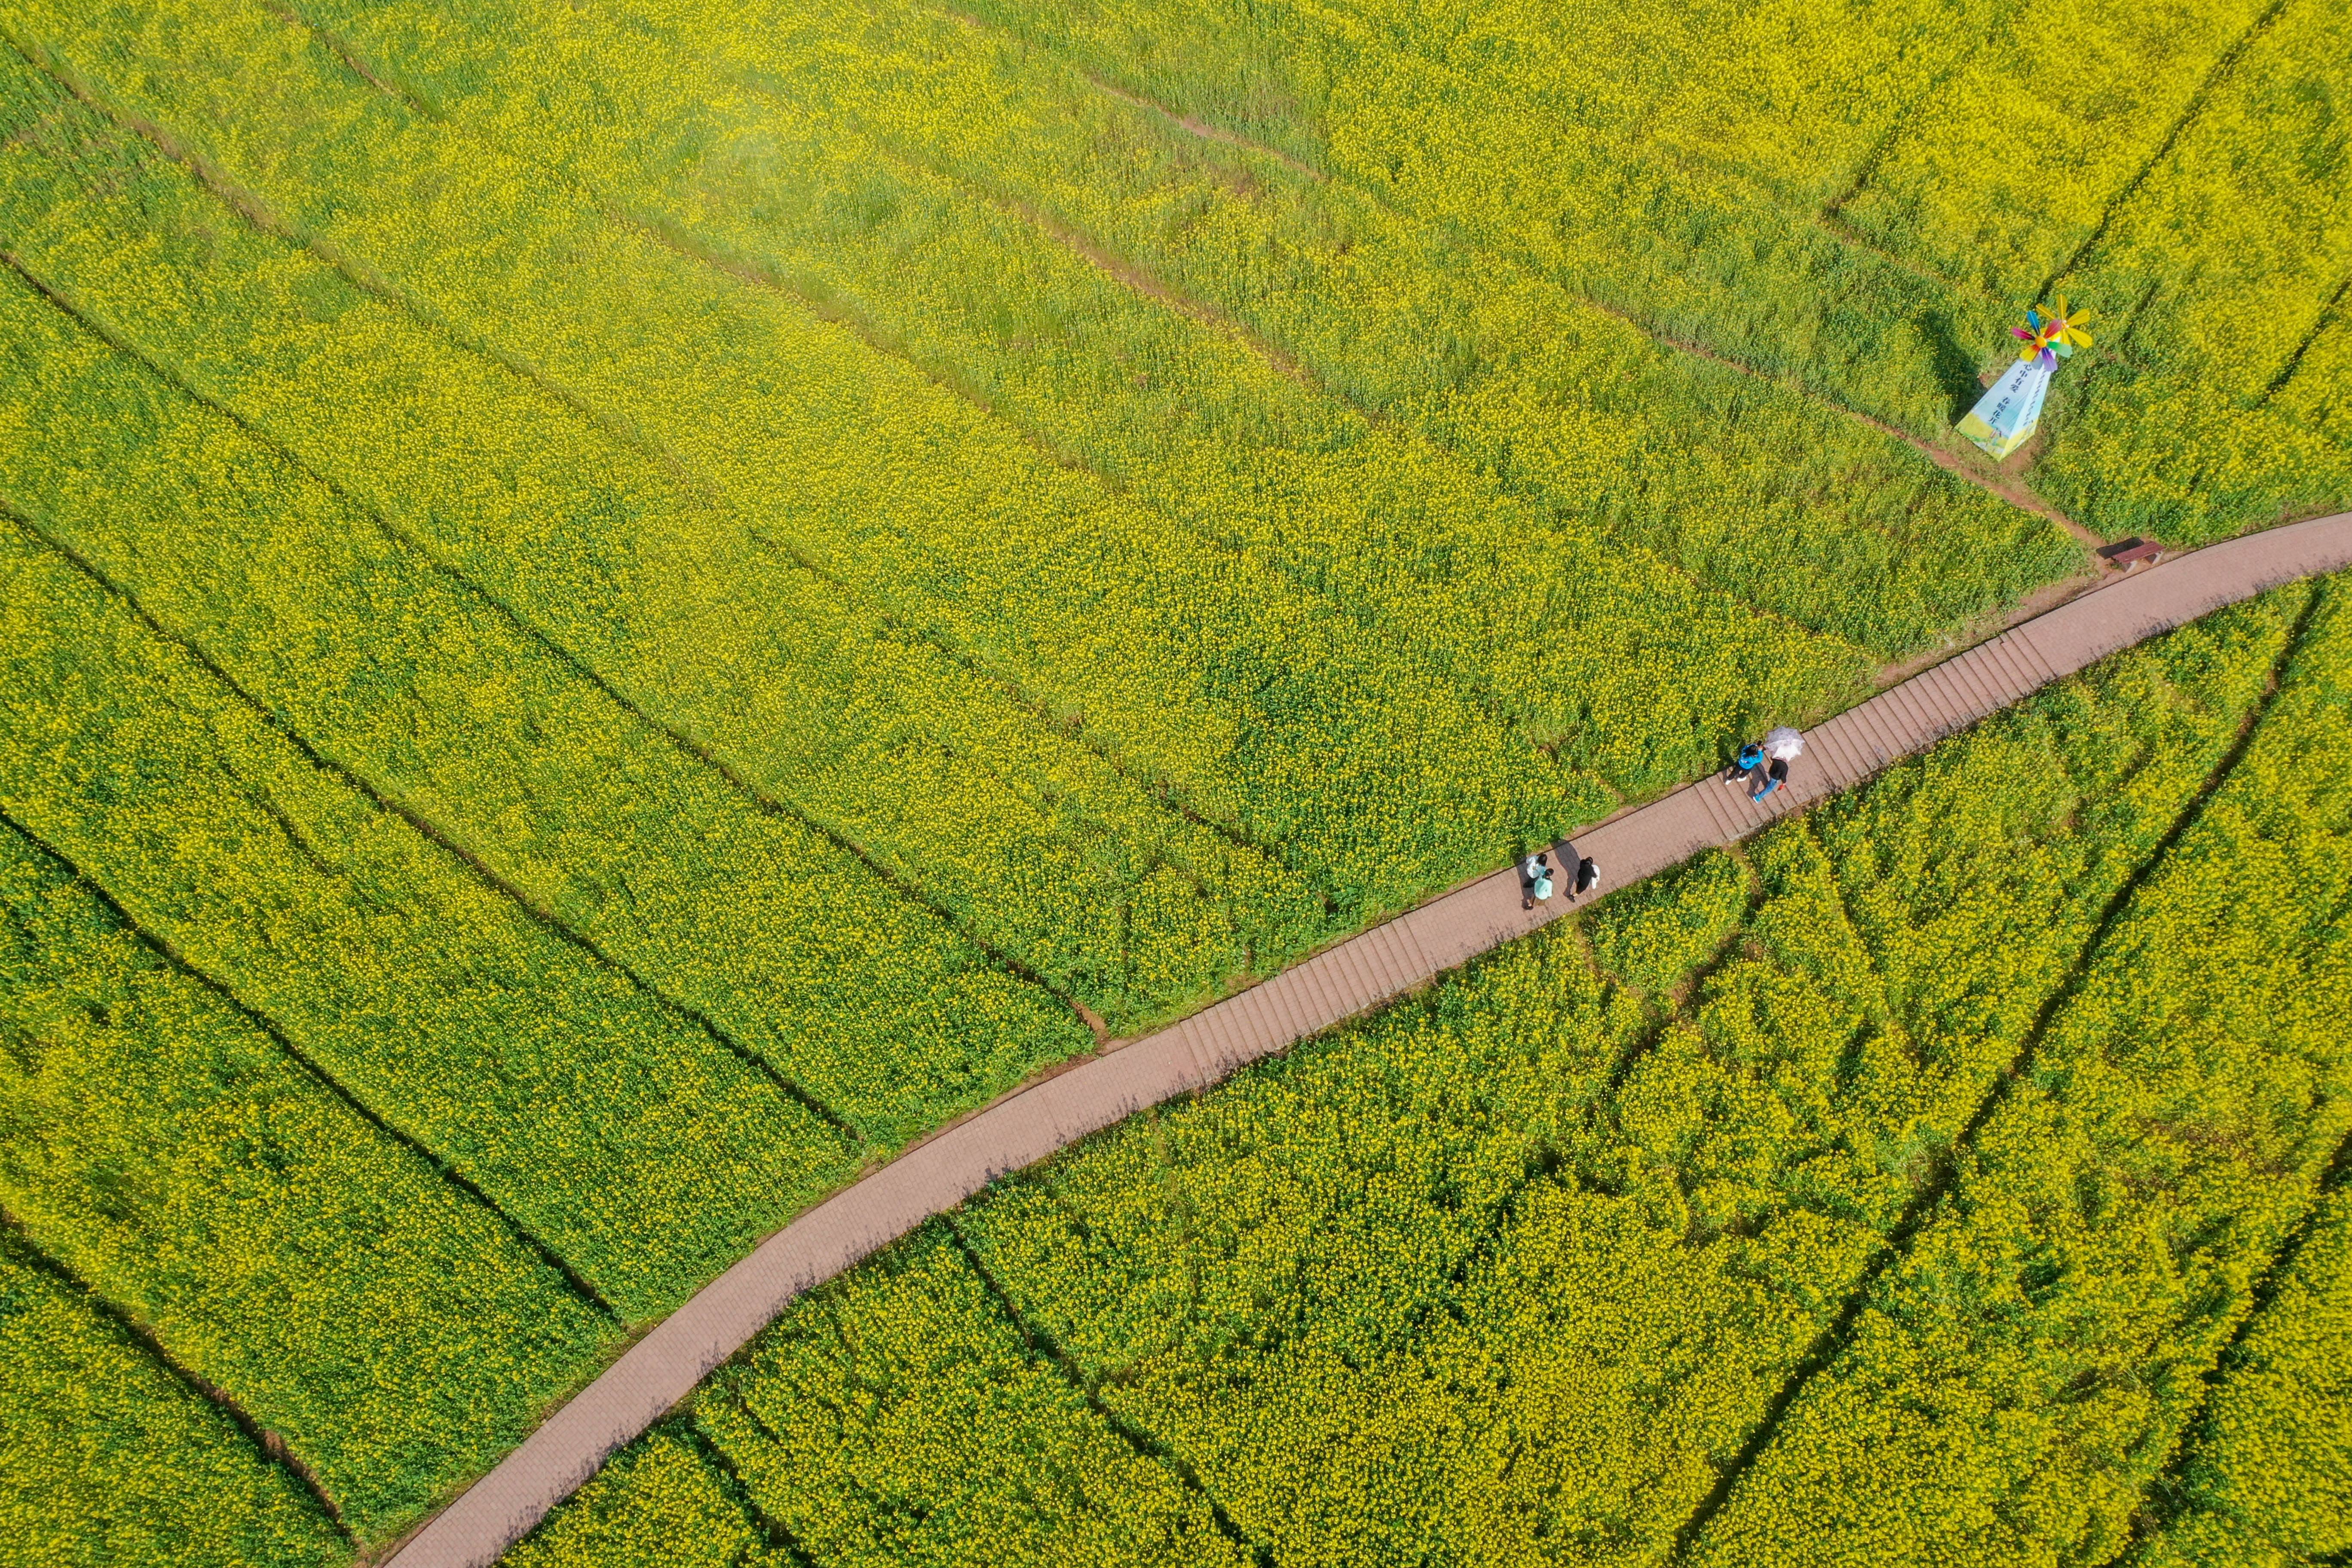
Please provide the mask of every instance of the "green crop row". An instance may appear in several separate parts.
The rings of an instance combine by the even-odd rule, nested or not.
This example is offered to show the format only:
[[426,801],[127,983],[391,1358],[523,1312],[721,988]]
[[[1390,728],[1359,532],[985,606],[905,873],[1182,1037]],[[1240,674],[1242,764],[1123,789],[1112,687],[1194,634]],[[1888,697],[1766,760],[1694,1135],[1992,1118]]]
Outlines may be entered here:
[[[1907,1216],[1938,1193],[1979,1112],[2138,880],[2148,876],[2263,705],[2313,592],[2297,586],[2208,619],[2065,683],[1807,816],[1486,961],[1424,998],[1255,1069],[1223,1089],[1143,1115],[982,1194],[930,1236],[812,1294],[698,1398],[695,1414],[763,1516],[814,1552],[922,1563],[1053,1560],[1051,1545],[1001,1549],[1014,1535],[1107,1528],[1037,1481],[998,1481],[1067,1447],[1061,1426],[974,1418],[973,1365],[1044,1358],[1110,1432],[1161,1463],[1248,1550],[1292,1563],[1656,1561],[1856,1292],[1909,1237]],[[903,1449],[948,1433],[894,1491],[841,1458],[883,1437]],[[2242,945],[2217,951],[2214,965],[2251,996],[2279,1000],[2291,983]],[[1128,1532],[1094,1550],[1103,1562],[1177,1560],[1160,1537]],[[2315,640],[2347,640],[2326,616],[2306,630],[2288,682],[2314,679]],[[2322,887],[2273,868],[2278,903]],[[998,1556],[964,1531],[992,1520]]]
[[[991,679],[752,541],[714,539],[709,499],[585,416],[352,284],[309,254],[252,232],[174,169],[16,65],[22,135],[6,147],[8,226],[19,262],[121,339],[218,399],[603,674],[619,692],[917,888],[966,929],[1127,1028],[1312,944],[1328,929],[1316,889],[1269,856],[1179,815]],[[1068,1030],[1042,1024],[1030,1048],[1051,1053]],[[684,978],[679,988],[717,1009],[720,999]]]
[[[1324,887],[1349,921],[1403,904],[1591,812],[1606,797],[1596,782],[1497,728],[1479,707],[1276,574],[1198,540],[1039,452],[1023,435],[795,301],[719,274],[603,213],[591,198],[378,94],[277,16],[217,5],[176,17],[153,64],[135,46],[150,17],[125,5],[100,13],[20,11],[119,111],[165,125],[280,219],[414,294],[420,310],[553,382],[676,463],[723,502],[705,513],[718,546],[748,553],[756,535],[811,559],[866,600],[1076,726],[1107,754],[1204,819],[1281,853],[1301,877]],[[284,110],[268,118],[225,108],[260,100]]]
[[546,910],[758,1054],[871,1141],[902,1142],[1091,1041],[1076,1016],[1048,994],[1002,972],[940,920],[797,821],[767,810],[644,722],[470,592],[245,431],[108,346],[10,274],[0,273],[0,324],[22,352],[0,365],[0,446],[7,463],[0,498],[210,658],[308,742],[432,823]]
[[[287,1444],[358,1533],[386,1536],[519,1442],[541,1405],[593,1367],[600,1346],[617,1333],[486,1209],[369,1123],[219,996],[153,954],[55,862],[0,828],[0,1210],[76,1278],[164,1341],[175,1359]],[[56,1551],[104,1536],[61,1505],[42,1534]]]
[[[736,1466],[748,1497],[819,1562],[878,1568],[913,1563],[1193,1563],[1243,1565],[1248,1557],[1221,1533],[1205,1501],[1166,1468],[1103,1423],[1038,1345],[1031,1345],[937,1222],[888,1254],[877,1268],[831,1294],[824,1311],[800,1316],[719,1377],[698,1403],[695,1420]],[[988,1455],[986,1480],[970,1472],[977,1453]]]
[[2332,583],[2246,752],[2130,899],[1979,1135],[1961,1154],[1955,1181],[1902,1258],[1870,1288],[1834,1361],[1808,1384],[1701,1540],[1698,1561],[1727,1563],[2111,1560],[2127,1545],[2143,1493],[2172,1449],[2261,1273],[2312,1200],[2313,1184],[2352,1125],[2352,1060],[2345,1054],[2343,1019],[2352,1016],[2352,954],[2339,914],[2352,892],[2352,798],[2336,759],[2352,710],[2352,605]]
[[350,1559],[332,1523],[285,1470],[264,1457],[226,1415],[157,1364],[140,1345],[27,1258],[16,1239],[0,1232],[0,1560],[46,1568],[112,1568],[126,1563],[174,1563],[192,1568],[330,1568]]
[[779,1551],[772,1558],[760,1531],[719,1478],[679,1436],[659,1426],[645,1439],[625,1450],[580,1491],[559,1522],[533,1535],[506,1559],[519,1568],[601,1568],[625,1562],[658,1563],[677,1568],[797,1568],[799,1561]]
[[[1626,324],[1539,283],[1482,272],[1426,227],[1360,196],[1331,195],[1278,166],[1261,183],[1238,153],[1203,164],[1181,132],[990,35],[919,8],[636,5],[613,20],[530,0],[477,0],[457,16],[423,6],[310,5],[303,12],[456,126],[562,168],[610,205],[727,266],[817,301],[1197,532],[1265,560],[1547,733],[1591,703],[1612,778],[1644,756],[1642,717],[1608,689],[1614,648],[1675,637],[1682,688],[1800,702],[1837,660],[1762,618],[1727,637],[1739,608],[1695,591],[1651,552],[1771,612],[1885,655],[1903,653],[2074,562],[2063,536],[1966,488],[1896,443],[1781,390],[1650,343]],[[1434,355],[1446,368],[1436,386],[1414,373]],[[1324,254],[1343,231],[1345,262]]]
[[658,1315],[855,1167],[849,1142],[743,1060],[548,928],[447,852],[303,752],[180,646],[163,637],[57,553],[9,526],[0,546],[0,811],[101,887],[132,921],[268,1017],[356,1100],[438,1156],[571,1265],[631,1322]]
[[2352,1547],[2352,1200],[2340,1187],[2320,1200],[2305,1237],[2272,1286],[2270,1297],[2225,1355],[2204,1409],[2171,1472],[2151,1500],[2161,1524],[2131,1561],[2155,1568],[2251,1568],[2342,1559]]

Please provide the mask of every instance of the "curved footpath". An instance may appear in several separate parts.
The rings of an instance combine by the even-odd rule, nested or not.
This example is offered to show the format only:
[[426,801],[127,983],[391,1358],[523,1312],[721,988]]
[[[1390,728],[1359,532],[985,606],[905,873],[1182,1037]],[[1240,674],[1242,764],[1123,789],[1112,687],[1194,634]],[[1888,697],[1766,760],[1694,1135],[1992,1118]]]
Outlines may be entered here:
[[[931,1136],[803,1214],[676,1310],[410,1540],[389,1560],[400,1568],[484,1568],[782,1310],[791,1300],[987,1185],[1148,1106],[1215,1083],[1247,1065],[1423,985],[1444,971],[1528,933],[1568,910],[1569,900],[1525,911],[1516,868],[1505,868],[1335,946],[1166,1030],[1111,1047],[1016,1089]],[[1937,665],[1815,728],[1788,784],[1759,805],[1718,775],[1612,818],[1575,840],[1603,869],[1599,893],[1647,878],[1705,848],[1730,843],[2113,653],[2224,605],[2302,576],[2352,566],[2352,512],[2242,537],[2122,575]]]

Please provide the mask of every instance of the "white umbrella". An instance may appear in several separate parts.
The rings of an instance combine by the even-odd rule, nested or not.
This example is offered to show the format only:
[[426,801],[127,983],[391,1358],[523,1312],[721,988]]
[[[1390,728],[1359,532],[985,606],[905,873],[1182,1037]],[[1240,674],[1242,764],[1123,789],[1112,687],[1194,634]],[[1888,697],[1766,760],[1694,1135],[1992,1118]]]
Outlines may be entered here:
[[1791,761],[1801,754],[1804,745],[1803,736],[1797,730],[1785,726],[1772,729],[1763,737],[1763,744],[1769,757],[1782,761]]

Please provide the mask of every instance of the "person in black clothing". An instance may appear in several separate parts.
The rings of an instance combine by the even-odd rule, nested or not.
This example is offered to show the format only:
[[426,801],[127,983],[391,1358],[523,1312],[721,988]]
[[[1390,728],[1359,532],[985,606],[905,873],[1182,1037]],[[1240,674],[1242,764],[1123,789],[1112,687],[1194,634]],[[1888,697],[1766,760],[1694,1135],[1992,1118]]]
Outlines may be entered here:
[[1600,872],[1596,859],[1585,856],[1579,860],[1572,888],[1572,896],[1580,897],[1590,893],[1597,885]]

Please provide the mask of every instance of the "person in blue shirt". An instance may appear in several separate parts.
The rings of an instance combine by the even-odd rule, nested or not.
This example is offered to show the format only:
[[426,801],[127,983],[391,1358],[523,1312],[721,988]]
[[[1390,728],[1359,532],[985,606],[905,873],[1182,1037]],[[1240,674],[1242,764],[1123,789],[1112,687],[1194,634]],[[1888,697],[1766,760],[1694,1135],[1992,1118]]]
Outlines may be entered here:
[[1727,776],[1733,782],[1747,783],[1751,781],[1766,760],[1764,749],[1760,742],[1748,742],[1741,746]]

